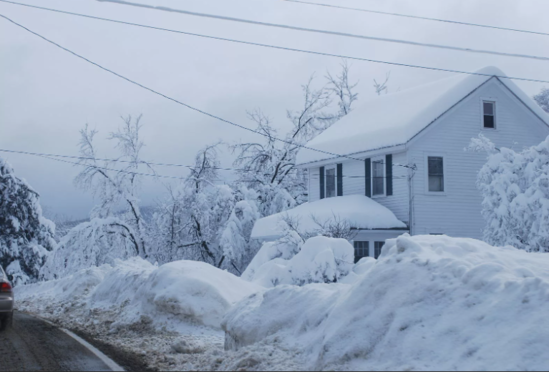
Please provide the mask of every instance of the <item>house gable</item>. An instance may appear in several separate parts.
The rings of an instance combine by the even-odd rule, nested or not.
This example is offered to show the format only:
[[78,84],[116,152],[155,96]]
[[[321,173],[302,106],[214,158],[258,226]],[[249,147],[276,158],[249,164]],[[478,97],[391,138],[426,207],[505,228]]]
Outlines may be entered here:
[[[549,135],[549,126],[523,99],[530,99],[511,89],[497,78],[492,78],[455,105],[436,121],[411,140],[407,150],[408,161],[418,167],[411,186],[413,191],[412,222],[411,230],[413,234],[422,234],[441,233],[453,236],[481,238],[484,222],[481,213],[481,196],[476,186],[477,173],[486,161],[486,154],[465,151],[473,137],[481,133],[490,139],[499,147],[508,147],[517,150],[537,144]],[[444,166],[444,192],[429,192],[427,162],[429,157],[443,158]],[[495,102],[496,125],[494,129],[483,128],[482,101]]]

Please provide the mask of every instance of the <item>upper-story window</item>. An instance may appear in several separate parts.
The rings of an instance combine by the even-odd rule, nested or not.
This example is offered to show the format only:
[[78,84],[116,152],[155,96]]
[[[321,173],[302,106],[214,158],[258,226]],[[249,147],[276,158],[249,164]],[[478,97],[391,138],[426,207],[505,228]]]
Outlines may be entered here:
[[326,196],[327,198],[336,196],[336,169],[335,167],[333,168],[326,168]]
[[385,165],[383,159],[378,160],[374,160],[372,163],[372,176],[373,174],[372,181],[372,193],[374,196],[379,195],[383,195],[385,187],[384,183],[385,179],[384,171]]
[[491,128],[491,129],[495,128],[495,102],[489,101],[483,101],[483,124],[484,128]]
[[429,192],[444,192],[444,170],[443,157],[428,157],[428,188]]

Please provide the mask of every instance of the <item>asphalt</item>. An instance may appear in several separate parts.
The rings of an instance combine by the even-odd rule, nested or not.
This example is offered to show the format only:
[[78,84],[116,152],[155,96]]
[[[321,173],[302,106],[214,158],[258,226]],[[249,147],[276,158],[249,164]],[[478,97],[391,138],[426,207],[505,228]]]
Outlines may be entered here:
[[52,325],[41,320],[16,311],[12,328],[5,331],[0,331],[0,371],[111,371],[109,367],[93,353],[69,335]]

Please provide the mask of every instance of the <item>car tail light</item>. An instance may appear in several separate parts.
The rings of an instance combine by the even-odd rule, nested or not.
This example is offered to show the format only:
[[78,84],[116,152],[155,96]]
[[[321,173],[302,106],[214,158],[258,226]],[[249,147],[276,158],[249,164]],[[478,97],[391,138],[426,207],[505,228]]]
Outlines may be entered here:
[[12,287],[9,283],[5,282],[1,282],[0,285],[0,292],[2,293],[6,292],[10,292],[12,291]]

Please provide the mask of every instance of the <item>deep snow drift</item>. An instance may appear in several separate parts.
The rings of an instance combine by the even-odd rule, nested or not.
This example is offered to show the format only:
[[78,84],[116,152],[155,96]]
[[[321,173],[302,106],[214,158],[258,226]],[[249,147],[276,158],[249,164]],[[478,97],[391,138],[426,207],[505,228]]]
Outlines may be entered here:
[[354,249],[348,240],[318,236],[307,240],[298,252],[294,252],[295,247],[278,241],[264,243],[242,276],[242,278],[268,288],[286,284],[302,285],[312,283],[325,283],[337,282],[349,275],[354,265]]
[[353,270],[358,279],[352,284],[313,284],[301,287],[281,286],[254,295],[237,304],[226,315],[223,325],[227,332],[227,345],[233,349],[267,340],[303,350],[309,369],[436,370],[510,370],[545,370],[549,365],[549,354],[545,351],[549,340],[549,329],[546,310],[549,304],[549,255],[521,251],[511,247],[497,248],[476,240],[428,236],[404,236],[387,241],[379,261],[362,263],[363,270]]
[[86,310],[93,312],[116,312],[116,319],[112,319],[111,328],[130,325],[145,319],[161,326],[176,330],[179,324],[192,324],[219,328],[221,319],[230,306],[247,296],[260,290],[259,286],[245,281],[229,273],[202,262],[188,261],[177,261],[159,267],[137,257],[124,261],[117,260],[113,266],[107,265],[82,270],[73,275],[57,280],[30,285],[17,288],[18,300],[31,301],[36,298],[44,307],[68,303],[78,299],[84,299]]

